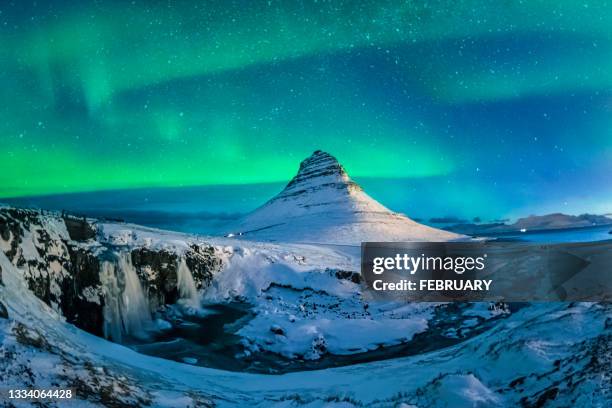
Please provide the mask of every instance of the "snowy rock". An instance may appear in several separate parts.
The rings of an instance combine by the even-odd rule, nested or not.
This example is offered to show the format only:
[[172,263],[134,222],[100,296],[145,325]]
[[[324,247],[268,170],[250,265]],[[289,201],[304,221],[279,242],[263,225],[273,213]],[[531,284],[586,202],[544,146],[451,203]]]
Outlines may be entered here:
[[151,302],[152,309],[156,309],[165,304],[173,304],[181,297],[179,281],[179,267],[183,261],[190,272],[196,289],[207,287],[215,273],[221,269],[222,263],[220,258],[211,245],[191,243],[182,253],[175,248],[161,249],[145,247],[137,247],[131,250],[132,261],[138,272],[140,278],[148,293],[148,297]]
[[189,357],[186,357],[182,358],[182,361],[188,364],[196,364],[198,360],[195,358]]
[[22,271],[25,281],[36,296],[62,314],[68,321],[93,334],[102,335],[103,306],[100,300],[99,262],[94,253],[97,244],[81,244],[71,240],[61,215],[53,213],[46,214],[41,211],[10,208],[0,208],[0,240],[3,251],[12,263]]
[[[147,292],[148,306],[152,312],[165,304],[175,303],[179,298],[177,274],[179,259],[183,259],[188,268],[196,288],[203,288],[209,284],[213,274],[221,268],[223,262],[213,246],[200,242],[187,243],[185,239],[179,246],[153,247],[151,236],[140,241],[136,231],[110,238],[103,234],[103,226],[95,220],[74,217],[69,215],[37,210],[2,207],[0,211],[0,249],[21,272],[25,281],[32,292],[77,327],[99,336],[103,336],[109,304],[109,292],[101,280],[101,265],[106,261],[117,262],[119,252],[127,251],[131,259],[129,263],[135,268],[138,279]],[[125,289],[125,280],[121,276],[117,281],[117,292]],[[114,240],[129,237],[120,247]]]

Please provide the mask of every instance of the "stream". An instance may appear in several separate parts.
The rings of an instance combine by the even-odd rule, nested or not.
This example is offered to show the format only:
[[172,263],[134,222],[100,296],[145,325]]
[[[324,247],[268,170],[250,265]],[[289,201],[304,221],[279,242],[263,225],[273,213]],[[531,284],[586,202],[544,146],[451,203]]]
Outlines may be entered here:
[[[437,308],[428,330],[415,336],[408,342],[392,346],[380,347],[375,350],[347,355],[337,355],[327,354],[316,360],[292,359],[267,351],[245,355],[240,336],[234,334],[254,316],[250,305],[242,303],[225,303],[205,306],[198,314],[185,314],[181,316],[164,317],[171,322],[171,328],[154,333],[148,341],[132,338],[124,344],[141,353],[189,364],[233,371],[274,374],[336,367],[419,354],[454,345],[483,332],[491,328],[507,315],[502,315],[487,320],[469,315],[463,315],[466,305],[450,303]],[[525,306],[517,303],[509,305],[511,313]]]

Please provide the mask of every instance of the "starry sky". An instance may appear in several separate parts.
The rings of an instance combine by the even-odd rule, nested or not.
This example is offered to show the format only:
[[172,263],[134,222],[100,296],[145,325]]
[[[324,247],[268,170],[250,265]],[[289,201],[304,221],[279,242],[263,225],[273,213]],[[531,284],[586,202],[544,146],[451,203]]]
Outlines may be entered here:
[[[0,6],[0,86],[4,98],[0,108],[0,198],[21,197],[123,189],[231,186],[261,202],[259,185],[278,186],[293,176],[301,160],[319,148],[336,156],[369,193],[389,207],[415,215],[501,218],[544,212],[612,212],[612,6],[602,1],[328,1],[106,1],[1,1]],[[248,204],[225,204],[228,212],[249,210],[253,200],[233,200]]]

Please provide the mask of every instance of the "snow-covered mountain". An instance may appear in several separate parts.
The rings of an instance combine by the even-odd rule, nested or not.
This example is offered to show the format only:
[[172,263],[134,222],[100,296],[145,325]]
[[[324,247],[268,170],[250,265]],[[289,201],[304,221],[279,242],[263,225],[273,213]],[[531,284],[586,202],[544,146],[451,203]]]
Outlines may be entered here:
[[281,192],[262,206],[238,221],[231,229],[230,234],[253,240],[261,240],[285,242],[301,242],[352,245],[358,245],[363,241],[447,241],[461,238],[460,235],[422,225],[401,214],[393,212],[366,194],[360,186],[351,179],[341,164],[331,154],[318,150],[301,162],[298,173]]

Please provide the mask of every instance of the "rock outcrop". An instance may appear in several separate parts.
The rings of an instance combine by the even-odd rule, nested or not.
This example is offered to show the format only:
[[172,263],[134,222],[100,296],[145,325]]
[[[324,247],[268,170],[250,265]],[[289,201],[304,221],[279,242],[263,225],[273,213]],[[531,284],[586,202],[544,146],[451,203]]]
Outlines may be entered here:
[[[214,247],[201,243],[192,243],[186,250],[150,248],[143,246],[116,247],[97,234],[98,225],[95,220],[73,217],[65,214],[47,213],[37,210],[9,208],[0,208],[0,248],[11,262],[23,273],[23,277],[29,288],[36,296],[65,317],[67,321],[82,329],[99,336],[104,334],[105,306],[108,302],[107,295],[101,279],[101,265],[105,260],[115,262],[118,253],[127,250],[142,286],[146,290],[151,312],[163,305],[176,302],[179,297],[177,286],[177,270],[180,257],[183,257],[193,276],[197,289],[205,287],[209,284],[214,273],[221,269],[222,263]],[[124,279],[117,279],[118,292],[123,290],[125,283]]]
[[85,330],[97,335],[101,335],[102,313],[103,303],[100,298],[99,261],[94,253],[95,245],[81,246],[76,242],[71,240],[62,217],[33,210],[9,208],[1,208],[0,213],[0,246],[9,260],[22,271],[24,279],[30,289],[35,295],[64,316],[70,322]]
[[136,248],[131,251],[132,264],[136,267],[139,277],[146,291],[152,308],[155,309],[165,304],[173,304],[179,299],[178,282],[178,267],[181,255],[183,256],[196,284],[196,288],[200,289],[208,286],[215,272],[220,270],[222,265],[221,261],[217,255],[213,246],[193,243],[181,254],[164,249],[155,250],[144,247]]

